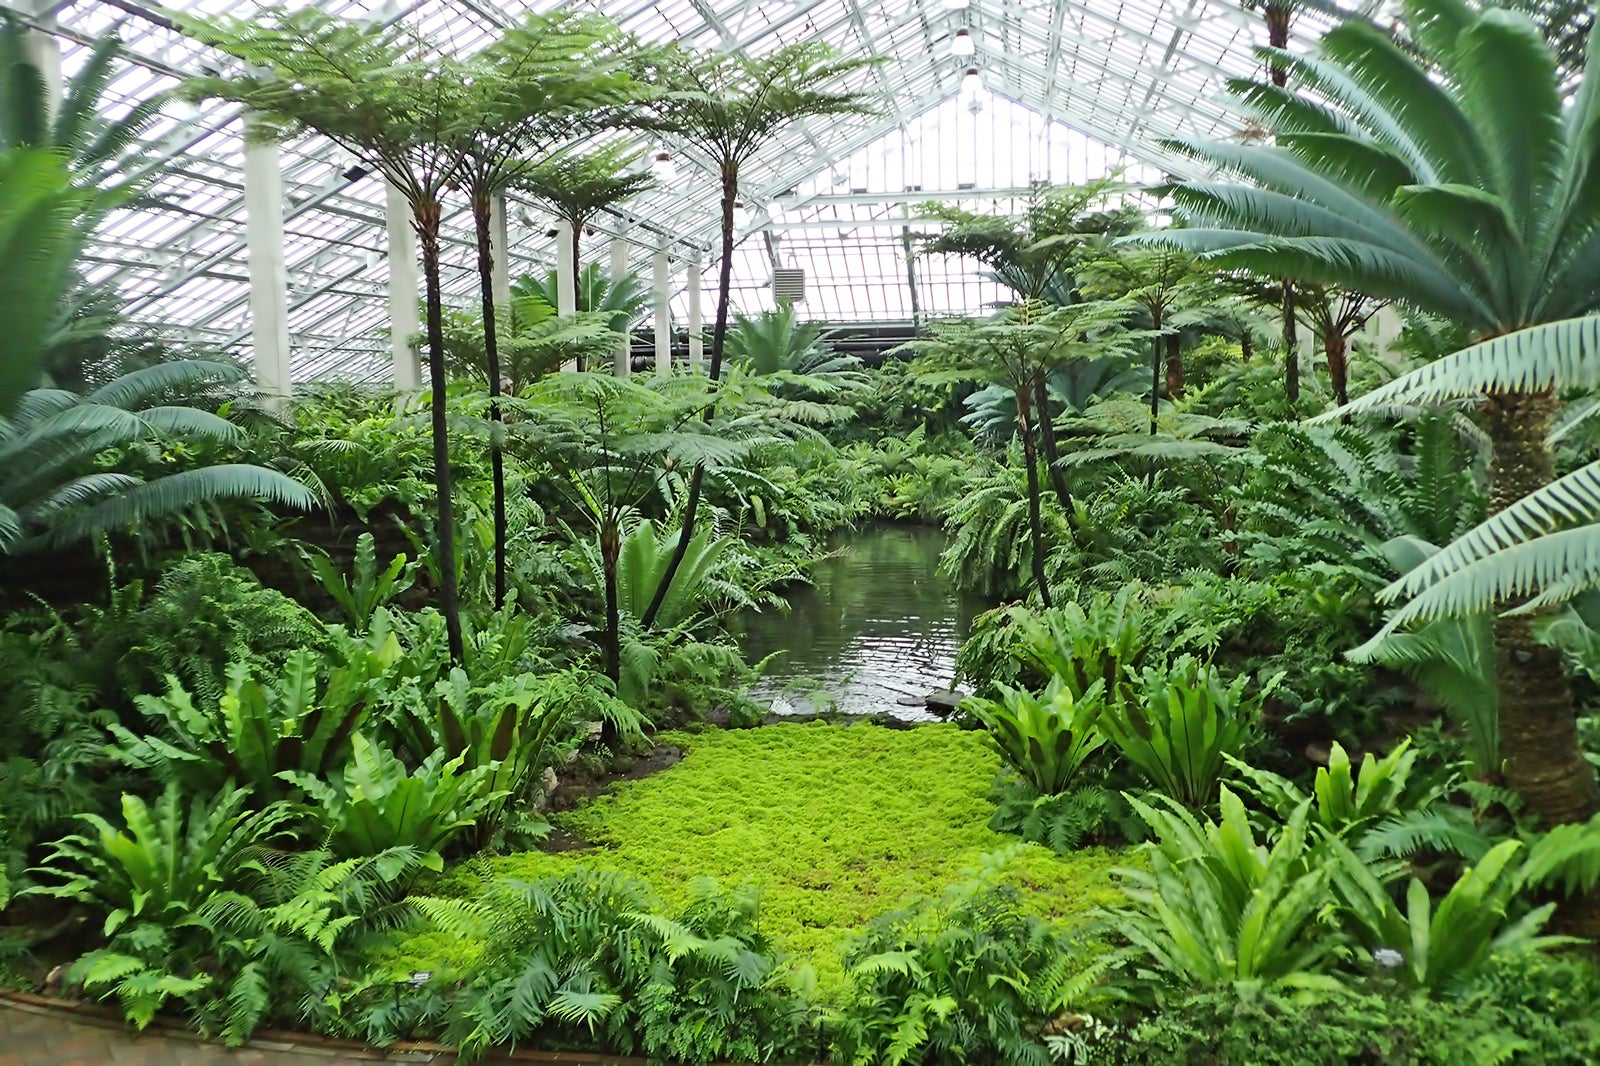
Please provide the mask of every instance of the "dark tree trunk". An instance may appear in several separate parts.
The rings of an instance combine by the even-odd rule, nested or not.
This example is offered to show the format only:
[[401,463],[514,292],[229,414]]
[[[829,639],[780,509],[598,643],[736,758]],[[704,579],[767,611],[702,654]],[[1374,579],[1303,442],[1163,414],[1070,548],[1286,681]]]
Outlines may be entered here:
[[1300,384],[1298,340],[1295,312],[1295,299],[1291,280],[1285,279],[1281,282],[1282,292],[1283,316],[1282,330],[1285,349],[1285,395],[1292,415],[1300,397]]
[[1014,390],[1017,409],[1018,426],[1023,446],[1026,470],[1033,577],[1043,606],[1048,609],[1053,605],[1045,571],[1045,555],[1037,456],[1030,414],[1030,396],[1027,387]]
[[605,588],[605,607],[606,613],[603,649],[606,673],[614,685],[620,681],[620,612],[617,579],[618,562],[621,545],[621,533],[614,519],[607,519],[602,523],[599,533],[599,543]]
[[[1154,437],[1158,431],[1158,423],[1160,390],[1163,373],[1163,358],[1164,352],[1163,337],[1158,335],[1153,339],[1152,370],[1149,406],[1149,434]],[[1158,308],[1152,314],[1152,328],[1159,332],[1162,328],[1162,314]]]
[[458,592],[447,416],[447,400],[440,271],[440,204],[414,205],[414,226],[419,238],[425,282],[426,330],[429,346],[432,444],[437,504],[437,547],[440,578],[440,607],[445,619],[450,653],[455,662],[463,661],[464,649]]
[[1047,380],[1044,375],[1040,375],[1035,384],[1034,395],[1040,442],[1052,487],[1065,515],[1068,526],[1076,541],[1076,520],[1075,507],[1064,469],[1060,465],[1060,456],[1055,433]]
[[[473,197],[473,210],[478,248],[478,266],[489,394],[490,452],[492,479],[494,538],[494,605],[496,610],[503,608],[507,587],[507,525],[503,447],[501,439],[502,414],[499,401],[502,391],[493,282],[493,255],[491,217],[491,199],[487,196]],[[501,249],[501,255],[508,255],[508,249]]]
[[[708,375],[711,382],[717,382],[720,378],[729,320],[729,303],[734,243],[734,212],[738,189],[738,173],[734,166],[724,166],[722,176],[721,257],[719,267],[718,302],[714,324]],[[641,621],[642,628],[648,629],[653,625],[687,552],[693,533],[704,480],[704,466],[697,465],[691,477],[689,495],[681,525],[679,539],[660,582]],[[707,408],[704,419],[710,423],[716,410],[713,405]]]
[[[1499,737],[1506,783],[1520,795],[1542,828],[1586,821],[1600,811],[1600,788],[1594,768],[1585,760],[1576,729],[1576,708],[1560,650],[1541,643],[1533,634],[1533,617],[1497,615],[1493,625],[1500,699]],[[1544,438],[1557,406],[1549,393],[1508,393],[1488,398],[1481,409],[1493,447],[1489,473],[1491,510],[1497,512],[1554,480],[1554,460]],[[1600,891],[1563,904],[1559,919],[1567,931],[1600,936]]]
[[[572,282],[574,290],[574,306],[577,311],[586,311],[582,297],[580,248],[583,220],[574,220],[570,222],[572,230],[571,242],[572,248]],[[580,353],[574,361],[579,372],[588,370],[586,358]]]
[[1169,398],[1175,400],[1182,398],[1184,391],[1184,368],[1182,360],[1182,339],[1180,334],[1172,333],[1164,338],[1166,351],[1165,374],[1166,391]]
[[1241,358],[1244,363],[1248,364],[1253,358],[1253,337],[1251,331],[1247,328],[1241,332],[1240,338]]

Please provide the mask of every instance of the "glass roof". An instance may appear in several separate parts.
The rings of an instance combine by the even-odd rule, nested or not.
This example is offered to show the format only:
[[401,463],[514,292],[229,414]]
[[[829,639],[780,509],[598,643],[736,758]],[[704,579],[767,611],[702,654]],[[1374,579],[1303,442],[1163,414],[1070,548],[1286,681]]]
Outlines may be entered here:
[[[772,265],[802,267],[808,280],[804,314],[833,322],[906,321],[921,313],[976,311],[1001,296],[970,263],[906,257],[907,234],[930,230],[919,209],[929,199],[996,213],[1020,213],[1035,182],[1083,181],[1116,169],[1136,182],[1187,169],[1158,143],[1172,136],[1232,137],[1242,133],[1225,100],[1224,79],[1261,73],[1251,48],[1265,39],[1261,17],[1235,0],[569,0],[318,0],[317,7],[346,17],[405,22],[461,54],[478,49],[523,12],[564,7],[601,13],[643,38],[757,53],[800,40],[824,40],[847,53],[881,55],[886,62],[850,77],[883,101],[879,115],[797,124],[745,168],[733,299],[744,311],[769,306]],[[90,280],[117,284],[132,316],[184,337],[247,353],[250,341],[239,115],[230,104],[168,108],[151,133],[159,206],[118,213],[106,223],[85,265]],[[383,187],[377,177],[346,178],[353,161],[320,137],[303,137],[282,146],[290,330],[296,380],[335,376],[382,380],[390,373]],[[160,8],[119,0],[0,0],[60,39],[68,76],[84,61],[86,42],[112,30],[121,34],[132,57],[112,82],[107,99],[119,105],[143,99],[209,62],[206,49],[171,29]],[[630,235],[630,267],[648,279],[651,255],[661,244],[681,264],[700,254],[707,294],[713,290],[718,184],[686,163],[671,180],[596,223],[583,257],[603,256],[607,238]],[[512,275],[550,268],[550,220],[533,205],[514,202],[508,213]],[[459,203],[445,221],[443,281],[448,300],[464,304],[476,299],[469,219]],[[1304,50],[1342,9],[1372,14],[1383,0],[1299,0],[1292,47]],[[253,6],[232,0],[175,0],[168,8],[237,15]],[[674,266],[673,318],[681,324],[687,311],[683,266]],[[952,42],[962,28],[974,42],[973,56],[953,55]]]

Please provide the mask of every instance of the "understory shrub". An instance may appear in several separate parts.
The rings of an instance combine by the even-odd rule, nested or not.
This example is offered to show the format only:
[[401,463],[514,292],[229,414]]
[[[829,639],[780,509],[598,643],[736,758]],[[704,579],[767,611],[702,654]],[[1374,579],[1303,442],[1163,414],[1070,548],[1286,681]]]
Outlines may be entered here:
[[[785,1061],[814,1044],[810,1012],[785,961],[760,930],[758,894],[748,889],[726,894],[708,879],[695,882],[689,903],[670,916],[661,913],[645,885],[619,875],[579,869],[567,875],[528,882],[506,881],[475,901],[417,900],[417,907],[447,936],[485,944],[444,1023],[444,1037],[472,1058],[493,1047],[535,1042],[548,1046],[594,1047],[685,1063]],[[367,1028],[380,1030],[404,1020],[379,1000]]]
[[891,1066],[977,1062],[1043,1066],[1056,1060],[1048,1041],[1063,1036],[1062,1015],[1097,981],[1098,967],[1085,965],[1075,945],[1058,929],[1021,909],[1016,890],[997,886],[981,877],[952,888],[937,900],[924,900],[875,920],[845,953],[846,984],[842,1001],[831,1019],[835,1027],[833,1061],[851,1066]]

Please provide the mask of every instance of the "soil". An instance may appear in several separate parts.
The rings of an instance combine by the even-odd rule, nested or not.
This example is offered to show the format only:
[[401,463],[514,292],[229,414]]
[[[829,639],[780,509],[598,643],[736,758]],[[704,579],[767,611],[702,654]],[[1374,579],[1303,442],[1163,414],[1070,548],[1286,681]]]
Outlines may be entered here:
[[[684,749],[676,746],[656,746],[643,755],[618,757],[604,766],[595,767],[591,762],[582,761],[558,770],[559,783],[549,799],[547,810],[552,813],[570,810],[606,792],[617,783],[642,779],[669,768],[683,759]],[[559,835],[559,831],[546,840],[545,850],[571,850],[571,847],[552,847],[549,842]]]

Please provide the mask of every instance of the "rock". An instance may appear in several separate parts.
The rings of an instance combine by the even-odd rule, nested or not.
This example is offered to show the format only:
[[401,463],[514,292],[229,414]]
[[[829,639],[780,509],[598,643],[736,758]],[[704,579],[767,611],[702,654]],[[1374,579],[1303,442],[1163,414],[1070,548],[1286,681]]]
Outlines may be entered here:
[[948,718],[957,712],[960,702],[964,699],[966,694],[952,690],[942,690],[929,693],[924,699],[924,706],[932,713],[941,718]]
[[559,780],[553,767],[547,766],[544,770],[541,782],[543,794],[547,797],[554,793],[559,785]]

